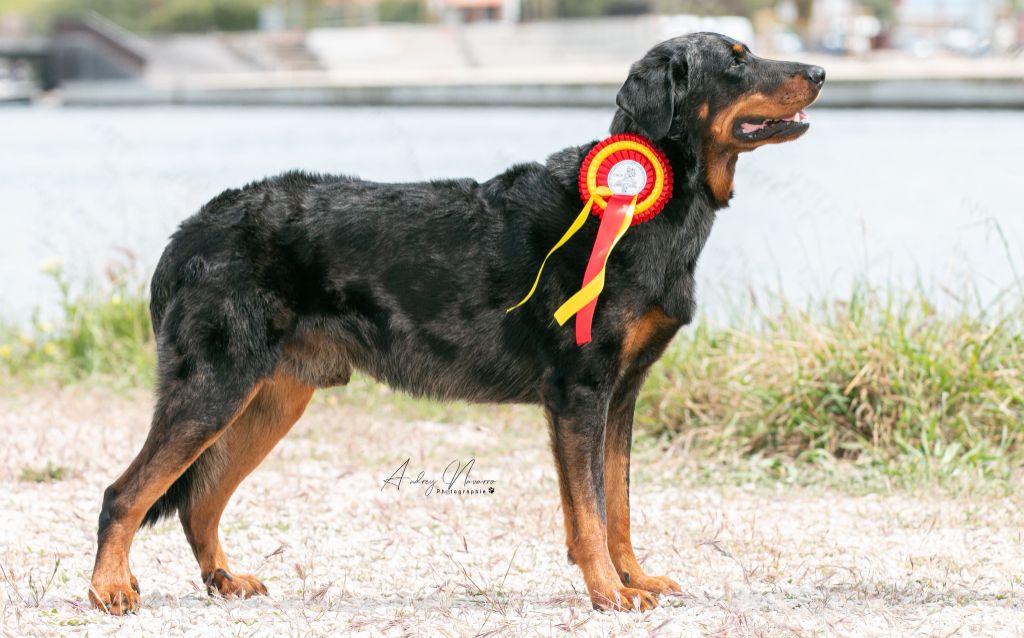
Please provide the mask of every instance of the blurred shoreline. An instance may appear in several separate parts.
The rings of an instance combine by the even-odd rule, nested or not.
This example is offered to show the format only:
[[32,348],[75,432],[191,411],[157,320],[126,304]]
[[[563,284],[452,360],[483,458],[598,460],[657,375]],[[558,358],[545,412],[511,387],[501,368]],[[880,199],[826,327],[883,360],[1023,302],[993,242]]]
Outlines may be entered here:
[[[429,71],[375,70],[232,73],[184,77],[167,77],[142,83],[108,82],[69,82],[49,98],[65,106],[224,105],[313,106],[428,106],[607,107],[615,103],[615,96],[626,74],[626,67],[574,67],[478,69],[441,69]],[[1005,65],[982,63],[980,68],[959,70],[937,65],[924,75],[902,73],[897,69],[852,70],[848,73],[835,71],[843,65],[832,60],[823,60],[829,73],[828,86],[814,106],[821,108],[1024,108],[1024,67],[1004,69]]]
[[[605,107],[612,103],[631,63],[658,41],[696,30],[717,29],[730,23],[656,16],[597,18],[525,24],[392,25],[265,32],[186,34],[139,37],[93,15],[59,23],[49,53],[35,43],[37,55],[51,55],[61,76],[59,88],[37,94],[31,101],[69,106],[208,105],[498,106]],[[1024,56],[962,57],[943,52],[923,57],[903,50],[885,49],[854,56],[793,51],[775,52],[755,45],[756,52],[767,57],[795,59],[821,65],[828,71],[828,83],[817,106],[852,108],[1024,108]]]

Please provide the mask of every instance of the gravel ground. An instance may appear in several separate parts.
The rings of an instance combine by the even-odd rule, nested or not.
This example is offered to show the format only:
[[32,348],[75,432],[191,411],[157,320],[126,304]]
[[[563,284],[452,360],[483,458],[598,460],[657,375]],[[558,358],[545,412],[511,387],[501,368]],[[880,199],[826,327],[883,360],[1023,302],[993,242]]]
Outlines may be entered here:
[[[150,398],[76,389],[22,391],[0,390],[0,588],[4,635],[267,635],[513,635],[805,636],[828,635],[946,636],[1021,635],[1024,630],[1022,498],[965,498],[900,492],[862,496],[811,488],[720,486],[696,483],[680,470],[686,460],[645,453],[634,463],[634,541],[650,572],[671,574],[688,592],[645,614],[592,612],[577,569],[566,564],[557,491],[542,421],[529,409],[455,410],[444,417],[454,425],[410,419],[395,405],[356,406],[332,397],[315,402],[294,430],[236,494],[224,517],[221,536],[236,569],[255,572],[269,586],[271,596],[246,601],[209,598],[200,585],[197,567],[176,521],[167,521],[136,536],[131,567],[141,583],[143,610],[121,619],[92,612],[84,599],[95,550],[95,530],[102,489],[120,472],[144,441]],[[421,471],[437,478],[451,461],[474,459],[472,478],[496,480],[494,492],[467,495],[427,494],[410,480]],[[22,470],[48,467],[66,468],[60,479],[34,483]],[[407,458],[409,463],[401,490],[380,488]]]

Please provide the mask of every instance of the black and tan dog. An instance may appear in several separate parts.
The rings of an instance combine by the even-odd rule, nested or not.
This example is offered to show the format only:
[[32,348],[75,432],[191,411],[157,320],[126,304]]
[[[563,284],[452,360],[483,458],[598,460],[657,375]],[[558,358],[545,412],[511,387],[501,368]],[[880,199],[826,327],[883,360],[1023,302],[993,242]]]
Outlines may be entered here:
[[550,261],[534,299],[514,312],[505,313],[527,290],[543,257],[582,208],[576,179],[592,143],[559,151],[542,164],[519,165],[482,184],[469,179],[410,184],[376,184],[353,178],[292,173],[222,193],[181,225],[161,258],[152,283],[151,315],[157,338],[159,363],[156,407],[149,435],[139,455],[104,494],[90,600],[111,613],[124,613],[139,606],[138,584],[129,568],[129,548],[139,526],[177,511],[210,592],[247,596],[267,592],[258,579],[231,570],[217,533],[220,516],[234,490],[299,419],[316,388],[345,384],[354,368],[404,391],[441,399],[542,404],[546,412],[560,486],[569,559],[580,567],[594,606],[606,609],[649,609],[658,595],[681,589],[670,577],[648,575],[637,562],[630,540],[629,465],[634,402],[646,372],[694,312],[694,269],[717,212],[729,202],[738,154],[765,144],[794,140],[809,128],[801,110],[815,100],[824,81],[823,68],[757,58],[744,45],[716,34],[694,34],[660,43],[633,66],[619,93],[610,132],[644,134],[665,152],[677,177],[673,196],[660,216],[631,230],[611,257],[608,282],[596,308],[593,343],[577,347],[571,327],[556,326],[552,311],[577,290],[599,224],[590,223]]

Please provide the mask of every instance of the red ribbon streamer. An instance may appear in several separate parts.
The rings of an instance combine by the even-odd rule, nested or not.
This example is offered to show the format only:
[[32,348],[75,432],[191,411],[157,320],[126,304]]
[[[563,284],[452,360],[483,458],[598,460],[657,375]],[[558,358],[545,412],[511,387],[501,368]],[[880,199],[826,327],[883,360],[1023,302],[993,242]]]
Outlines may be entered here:
[[[583,284],[584,288],[604,267],[607,254],[613,246],[617,235],[630,208],[635,200],[635,196],[615,194],[607,200],[607,205],[601,218],[601,222],[591,255],[584,275]],[[591,335],[593,319],[596,307],[597,297],[577,312],[575,328],[577,345],[589,343],[592,339]]]

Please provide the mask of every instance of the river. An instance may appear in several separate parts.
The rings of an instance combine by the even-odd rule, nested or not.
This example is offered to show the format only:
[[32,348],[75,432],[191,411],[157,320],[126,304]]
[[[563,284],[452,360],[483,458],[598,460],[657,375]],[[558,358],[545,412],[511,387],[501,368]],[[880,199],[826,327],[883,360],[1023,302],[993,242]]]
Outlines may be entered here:
[[[554,150],[604,136],[612,112],[582,109],[269,108],[62,109],[11,107],[0,109],[0,318],[22,322],[35,308],[52,309],[58,292],[40,271],[42,262],[59,257],[75,282],[98,276],[124,249],[136,256],[142,273],[151,270],[175,225],[223,189],[290,169],[355,174],[373,180],[402,181],[459,175],[485,179],[516,162],[541,161]],[[721,214],[698,267],[702,306],[712,318],[724,317],[749,301],[780,296],[792,301],[848,296],[854,280],[895,287],[923,287],[939,296],[970,291],[976,304],[1021,295],[1024,266],[1024,165],[1021,160],[1024,112],[992,111],[811,110],[811,131],[796,143],[766,147],[740,158],[733,205]]]

